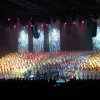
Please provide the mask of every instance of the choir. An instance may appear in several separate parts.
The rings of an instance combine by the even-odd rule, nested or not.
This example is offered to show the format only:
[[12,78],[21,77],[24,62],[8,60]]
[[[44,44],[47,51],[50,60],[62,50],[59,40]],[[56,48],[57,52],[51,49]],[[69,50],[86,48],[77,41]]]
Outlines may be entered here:
[[[5,79],[18,78],[25,78],[25,72],[28,75],[40,75],[38,74],[42,75],[47,74],[47,75],[50,79],[51,77],[54,78],[56,73],[58,76],[59,77],[66,77],[80,79],[100,79],[100,53],[95,51],[73,51],[69,52],[65,52],[49,53],[38,53],[40,54],[32,53],[11,53],[6,55],[0,59],[0,79],[5,78]],[[28,74],[28,70],[32,71],[31,72],[31,74]]]

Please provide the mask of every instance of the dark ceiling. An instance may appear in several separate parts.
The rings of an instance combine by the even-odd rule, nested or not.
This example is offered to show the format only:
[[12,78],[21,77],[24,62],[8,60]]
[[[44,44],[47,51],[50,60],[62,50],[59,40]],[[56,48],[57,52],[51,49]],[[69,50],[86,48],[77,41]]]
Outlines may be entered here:
[[45,17],[53,16],[57,16],[74,15],[100,15],[99,12],[100,14],[100,1],[98,0],[2,0],[2,1],[0,0],[0,17],[5,17],[12,16],[19,17],[17,16],[22,17],[31,17],[29,16],[38,17],[42,17],[47,16]]

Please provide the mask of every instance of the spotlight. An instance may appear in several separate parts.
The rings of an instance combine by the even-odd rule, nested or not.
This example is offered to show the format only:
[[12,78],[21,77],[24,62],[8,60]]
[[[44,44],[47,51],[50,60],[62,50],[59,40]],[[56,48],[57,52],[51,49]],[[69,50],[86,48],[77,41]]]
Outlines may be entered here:
[[8,21],[11,21],[10,17],[9,19],[8,17]]
[[32,27],[33,27],[32,23],[31,26]]
[[16,25],[15,25],[12,27],[16,28]]
[[68,24],[66,23],[65,21],[64,25]]
[[28,52],[28,34],[26,30],[25,31],[25,27],[23,27],[23,29],[19,32],[18,43],[18,52],[24,53],[22,52]]
[[84,24],[84,20],[82,20],[82,24]]
[[75,21],[74,20],[73,25],[75,25]]
[[43,24],[40,25],[43,27]]

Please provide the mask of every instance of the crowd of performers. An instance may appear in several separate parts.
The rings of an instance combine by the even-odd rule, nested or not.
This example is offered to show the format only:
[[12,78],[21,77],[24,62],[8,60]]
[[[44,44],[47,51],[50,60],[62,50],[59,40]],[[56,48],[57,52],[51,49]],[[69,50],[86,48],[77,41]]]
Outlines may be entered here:
[[100,79],[100,53],[95,51],[70,51],[72,52],[67,52],[49,53],[41,53],[37,54],[31,53],[11,53],[6,55],[1,58],[0,59],[0,78],[10,79],[17,78],[52,78],[52,79],[57,78],[68,78],[85,79]]

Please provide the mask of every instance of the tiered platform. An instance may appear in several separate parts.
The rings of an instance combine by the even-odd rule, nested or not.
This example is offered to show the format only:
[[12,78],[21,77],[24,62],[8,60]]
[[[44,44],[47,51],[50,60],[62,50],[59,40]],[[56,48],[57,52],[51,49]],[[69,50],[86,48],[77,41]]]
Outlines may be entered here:
[[80,79],[96,79],[96,80],[100,79],[100,52],[92,51],[74,51],[70,52],[66,52],[50,53],[42,53],[38,54],[30,53],[11,53],[6,55],[0,59],[0,78],[3,79],[3,78],[8,79],[18,78],[35,79],[57,79],[55,80],[64,79],[69,79],[73,78]]

